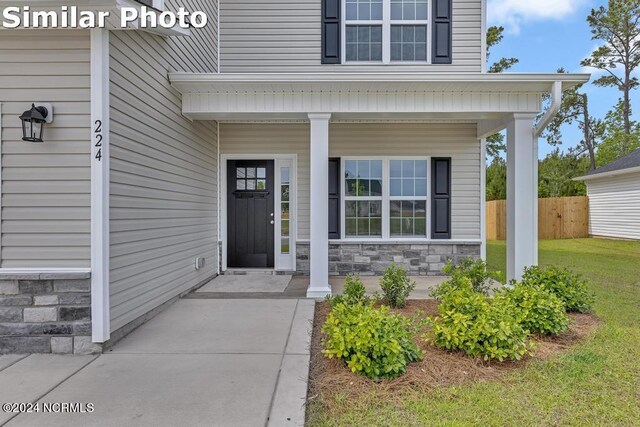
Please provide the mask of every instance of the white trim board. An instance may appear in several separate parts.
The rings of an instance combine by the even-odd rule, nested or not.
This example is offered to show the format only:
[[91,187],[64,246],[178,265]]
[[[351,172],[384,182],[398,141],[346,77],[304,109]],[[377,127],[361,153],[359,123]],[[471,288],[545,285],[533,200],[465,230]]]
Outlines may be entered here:
[[0,103],[0,266],[2,261],[2,182],[3,184],[2,177],[2,120],[2,103]]
[[481,186],[480,191],[480,210],[481,218],[480,216],[481,256],[482,260],[486,261],[486,189],[486,139],[479,139],[480,145],[480,182]]
[[91,36],[91,227],[91,298],[92,340],[99,343],[107,341],[110,337],[109,269],[109,110],[110,106],[109,99],[109,31],[105,29],[91,29]]
[[91,268],[51,268],[45,267],[43,268],[0,268],[0,274],[17,274],[15,275],[24,274],[66,274],[87,273],[91,273]]
[[[278,166],[278,160],[286,160],[291,162],[290,213],[290,255],[292,258],[292,271],[296,271],[296,254],[298,206],[297,201],[297,154],[245,154],[247,153],[239,154],[227,153],[219,156],[219,165],[220,177],[219,184],[221,200],[219,207],[220,229],[219,240],[221,243],[222,261],[221,259],[222,272],[227,270],[227,193],[227,160],[274,160],[274,181],[276,176],[275,170]],[[279,271],[290,271],[288,265],[286,269],[281,269],[278,263],[278,258],[277,253],[280,236],[277,236],[274,229],[274,270]],[[277,197],[274,197],[274,207],[275,221],[280,221],[280,210],[276,209]],[[278,183],[274,182],[274,192],[276,187]]]

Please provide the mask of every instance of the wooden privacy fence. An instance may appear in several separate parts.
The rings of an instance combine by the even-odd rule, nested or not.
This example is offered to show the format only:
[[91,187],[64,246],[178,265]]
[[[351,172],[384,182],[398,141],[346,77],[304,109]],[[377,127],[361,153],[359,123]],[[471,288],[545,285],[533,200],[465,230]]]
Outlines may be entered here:
[[[538,199],[538,239],[555,239],[588,237],[588,199],[585,195],[576,197],[544,198]],[[506,200],[497,200],[486,202],[486,231],[488,240],[506,240]]]

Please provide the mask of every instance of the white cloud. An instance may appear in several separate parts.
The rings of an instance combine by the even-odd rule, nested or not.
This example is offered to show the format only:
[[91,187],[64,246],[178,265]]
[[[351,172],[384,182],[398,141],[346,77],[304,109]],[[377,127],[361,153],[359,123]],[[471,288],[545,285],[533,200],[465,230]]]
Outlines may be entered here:
[[545,20],[559,20],[565,18],[577,11],[579,7],[585,3],[590,2],[587,0],[488,0],[488,14],[489,22],[505,26],[508,31],[514,33],[518,33],[522,24],[526,22]]

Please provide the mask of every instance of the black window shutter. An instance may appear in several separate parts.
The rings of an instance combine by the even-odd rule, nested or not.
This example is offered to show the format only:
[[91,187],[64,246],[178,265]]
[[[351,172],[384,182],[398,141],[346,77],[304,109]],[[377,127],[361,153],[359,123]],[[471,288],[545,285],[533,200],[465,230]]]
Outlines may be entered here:
[[322,46],[321,51],[321,64],[339,64],[341,61],[341,23],[340,18],[341,0],[322,0],[322,6],[321,39]]
[[451,158],[432,158],[432,193],[431,197],[432,203],[432,239],[451,239]]
[[433,0],[433,30],[432,62],[435,64],[452,64],[452,0]]
[[341,231],[340,227],[341,223],[340,218],[340,190],[341,186],[340,173],[340,158],[329,158],[329,192],[328,196],[329,222],[329,239],[341,239]]

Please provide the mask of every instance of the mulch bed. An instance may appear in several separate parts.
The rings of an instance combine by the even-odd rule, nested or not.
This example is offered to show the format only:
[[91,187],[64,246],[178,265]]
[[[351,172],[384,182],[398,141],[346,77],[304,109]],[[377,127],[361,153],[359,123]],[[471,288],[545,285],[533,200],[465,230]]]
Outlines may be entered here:
[[[570,326],[564,334],[557,336],[534,336],[537,346],[531,354],[519,361],[487,362],[479,358],[471,358],[460,352],[451,352],[439,349],[421,340],[419,345],[426,352],[422,361],[409,364],[406,373],[397,379],[375,382],[352,372],[344,363],[335,359],[328,359],[322,354],[321,329],[330,310],[329,304],[320,301],[316,305],[311,348],[311,358],[309,384],[309,401],[321,399],[325,403],[321,396],[332,396],[338,393],[347,394],[352,398],[362,394],[374,393],[392,397],[404,391],[415,391],[422,392],[445,386],[455,386],[482,380],[498,380],[506,373],[522,367],[534,360],[545,360],[569,348],[592,334],[599,323],[598,318],[591,314],[570,314]],[[438,314],[436,300],[410,300],[405,308],[393,310],[401,314],[409,316],[419,310],[430,316]]]

